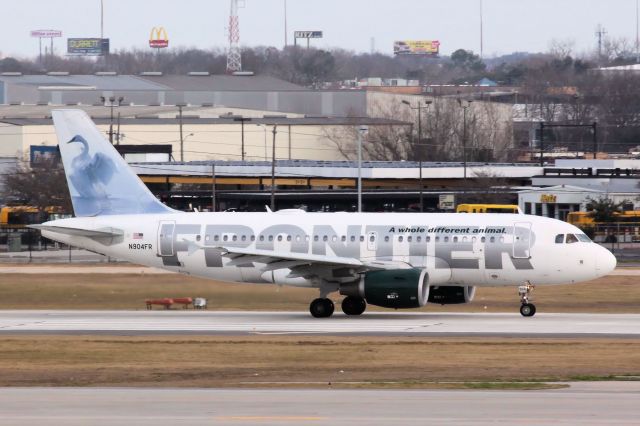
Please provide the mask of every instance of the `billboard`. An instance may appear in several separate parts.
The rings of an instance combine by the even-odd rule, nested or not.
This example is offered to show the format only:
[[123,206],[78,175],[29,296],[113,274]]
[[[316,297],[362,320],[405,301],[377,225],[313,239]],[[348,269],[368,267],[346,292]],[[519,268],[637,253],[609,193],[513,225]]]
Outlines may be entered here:
[[101,56],[109,54],[109,39],[93,38],[69,38],[67,41],[67,54],[75,56]]
[[322,38],[323,36],[323,32],[321,31],[295,31],[294,34],[294,38]]
[[30,32],[31,36],[31,37],[38,38],[53,38],[62,37],[62,31],[56,30],[33,30]]
[[394,55],[415,55],[438,56],[440,43],[438,40],[403,40],[394,42]]
[[149,41],[149,46],[152,48],[167,48],[169,44],[169,41],[167,33],[164,27],[153,27],[150,34]]

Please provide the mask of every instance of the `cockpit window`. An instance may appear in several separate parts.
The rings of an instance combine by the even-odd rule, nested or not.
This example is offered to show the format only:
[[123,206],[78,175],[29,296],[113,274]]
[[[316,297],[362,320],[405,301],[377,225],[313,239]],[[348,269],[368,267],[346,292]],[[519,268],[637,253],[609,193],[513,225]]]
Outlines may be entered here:
[[579,241],[577,237],[573,234],[567,234],[566,242],[567,244],[576,243]]
[[582,242],[591,242],[591,239],[585,234],[576,234],[577,238]]
[[555,238],[555,243],[558,244],[562,244],[564,241],[564,234],[557,234]]

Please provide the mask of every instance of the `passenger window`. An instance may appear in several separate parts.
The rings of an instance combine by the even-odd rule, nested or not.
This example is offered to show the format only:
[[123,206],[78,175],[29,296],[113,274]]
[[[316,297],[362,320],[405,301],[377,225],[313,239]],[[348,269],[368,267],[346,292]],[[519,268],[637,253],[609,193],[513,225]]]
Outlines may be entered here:
[[408,236],[407,241],[407,242],[411,243],[412,241],[412,236]]
[[271,241],[269,242],[273,241],[273,235],[269,235],[268,237],[268,241]]
[[301,239],[300,235],[296,235],[296,240],[298,243]]
[[453,238],[453,242],[456,243],[458,242],[458,237],[456,236],[454,237]]
[[226,235],[223,236],[223,241],[227,242],[226,241],[228,240],[228,236]]
[[403,236],[399,236],[398,239],[399,242],[403,242]]
[[484,243],[485,243],[486,239],[487,238],[483,236],[482,238],[481,236],[481,242]]
[[277,239],[279,242],[282,241],[282,235],[278,235]]
[[324,242],[328,241],[328,237],[325,235],[324,237],[323,235],[323,240]]
[[351,243],[352,242],[355,242],[355,236],[352,235],[350,238]]
[[567,244],[576,243],[579,241],[577,237],[573,234],[567,234],[566,242]]
[[253,234],[250,239],[252,240],[250,241],[255,241],[255,237]]
[[444,237],[444,242],[448,242],[449,241],[449,237],[447,236]]
[[314,236],[314,241],[317,241],[315,242],[319,241],[319,236],[317,235]]
[[233,241],[237,241],[237,235],[233,235],[232,239]]
[[495,237],[493,236],[491,237],[490,238],[490,242],[493,243],[495,242]]
[[555,238],[555,243],[558,244],[562,244],[564,240],[564,234],[557,234]]
[[199,235],[196,236],[196,240],[198,243],[201,239],[201,236]]
[[260,235],[259,239],[260,241],[264,241],[265,238],[264,235]]
[[430,236],[426,236],[426,241],[427,243],[431,241],[431,237]]
[[286,238],[289,243],[292,239],[291,235],[287,235],[287,238]]
[[389,241],[389,236],[385,236],[384,241],[387,242]]
[[362,234],[360,237],[360,242],[364,242],[365,238]]
[[343,235],[341,238],[342,243],[343,242],[346,242],[346,236]]
[[335,242],[337,241],[337,236],[333,235],[335,236],[332,236],[332,241]]
[[210,241],[210,235],[205,235],[205,241]]
[[416,240],[419,244],[421,242],[422,238],[421,236],[417,236]]
[[242,241],[246,241],[246,235],[242,235],[241,238]]
[[440,237],[438,236],[435,237],[435,242],[439,242],[440,241]]
[[370,242],[375,242],[375,236],[373,235],[371,235],[369,239]]

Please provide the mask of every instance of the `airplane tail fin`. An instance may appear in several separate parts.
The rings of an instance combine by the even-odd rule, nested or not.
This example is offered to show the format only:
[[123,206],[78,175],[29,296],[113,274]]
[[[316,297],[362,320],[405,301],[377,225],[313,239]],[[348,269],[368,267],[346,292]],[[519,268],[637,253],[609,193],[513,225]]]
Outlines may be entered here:
[[169,213],[174,211],[158,201],[104,136],[100,132],[86,113],[81,110],[54,110],[52,114],[75,216],[90,216],[124,214]]

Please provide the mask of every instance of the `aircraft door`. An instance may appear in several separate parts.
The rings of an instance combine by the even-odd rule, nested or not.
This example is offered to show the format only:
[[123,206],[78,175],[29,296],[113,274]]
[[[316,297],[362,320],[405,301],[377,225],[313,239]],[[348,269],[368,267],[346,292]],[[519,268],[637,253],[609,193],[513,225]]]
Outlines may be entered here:
[[369,232],[368,232],[366,236],[367,240],[367,250],[376,252],[377,248],[377,232],[373,231]]
[[512,250],[512,258],[523,258],[527,259],[531,257],[530,253],[531,245],[531,230],[532,224],[529,222],[515,222],[514,225],[513,239]]
[[158,231],[158,256],[174,256],[174,246],[173,246],[175,226],[175,221],[160,221]]

